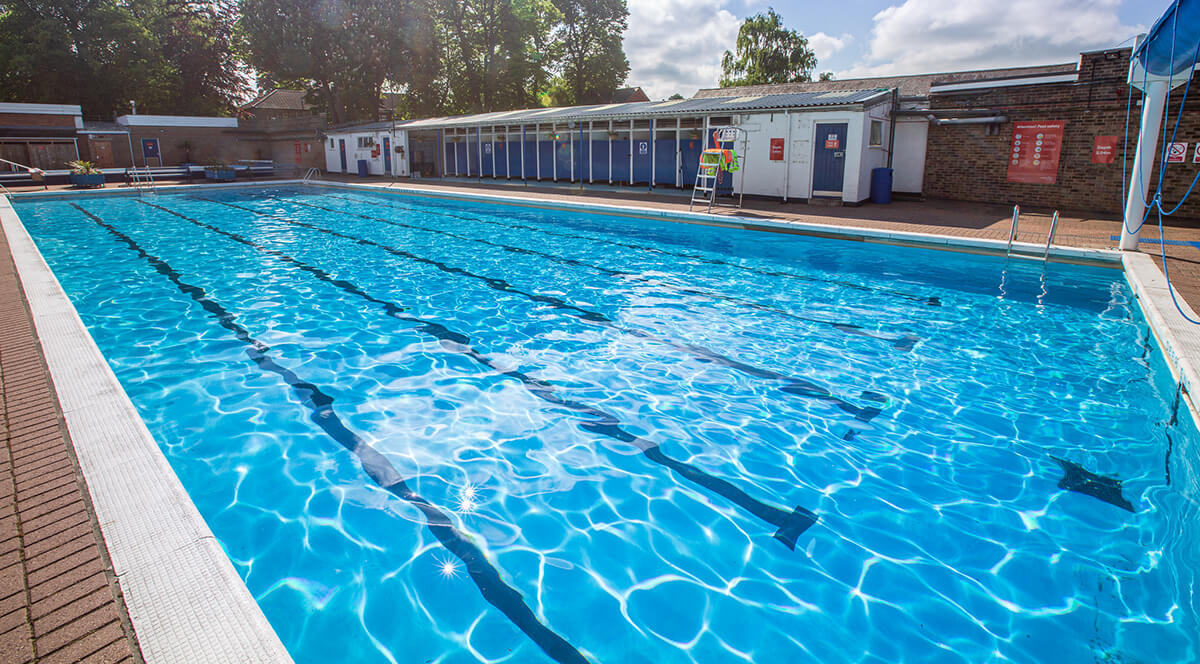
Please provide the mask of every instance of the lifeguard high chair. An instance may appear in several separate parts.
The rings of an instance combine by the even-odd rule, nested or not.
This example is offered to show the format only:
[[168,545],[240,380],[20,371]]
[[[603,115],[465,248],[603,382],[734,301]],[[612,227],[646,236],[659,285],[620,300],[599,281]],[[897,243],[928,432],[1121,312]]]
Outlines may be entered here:
[[[704,149],[700,155],[696,179],[688,211],[693,209],[695,203],[700,202],[707,205],[707,211],[711,213],[712,208],[716,205],[717,186],[726,172],[732,179],[733,173],[741,169],[744,156],[739,157],[735,149],[740,139],[744,150],[747,143],[747,133],[742,127],[730,127],[715,128],[712,135],[714,147]],[[739,191],[736,207],[741,208],[741,192]],[[741,178],[744,184],[744,170]],[[723,147],[726,143],[730,147]]]

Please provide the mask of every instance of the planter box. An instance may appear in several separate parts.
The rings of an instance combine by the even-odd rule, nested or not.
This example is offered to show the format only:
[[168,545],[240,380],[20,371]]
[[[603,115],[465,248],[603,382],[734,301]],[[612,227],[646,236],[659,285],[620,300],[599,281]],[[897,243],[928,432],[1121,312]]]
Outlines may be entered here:
[[77,174],[73,173],[69,175],[70,182],[73,186],[82,188],[103,187],[105,183],[105,177],[103,173],[95,174]]
[[205,179],[221,181],[231,181],[235,179],[237,173],[232,169],[223,169],[219,170],[211,169],[205,169]]

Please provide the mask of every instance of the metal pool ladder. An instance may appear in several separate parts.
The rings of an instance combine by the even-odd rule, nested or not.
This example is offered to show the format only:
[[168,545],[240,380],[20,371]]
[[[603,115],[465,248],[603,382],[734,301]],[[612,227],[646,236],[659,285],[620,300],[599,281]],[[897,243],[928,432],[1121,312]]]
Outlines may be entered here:
[[310,179],[317,180],[321,178],[321,173],[320,168],[312,167],[307,170],[302,180],[302,183],[306,183],[310,181]]
[[[1011,228],[1006,251],[1006,258],[1011,257],[1013,244],[1018,233],[1020,213],[1019,205],[1014,205]],[[1048,257],[1048,253],[1055,236],[1059,218],[1059,211],[1055,210],[1052,217],[1051,226],[1046,241],[1041,260],[1046,261]]]
[[156,193],[156,185],[153,179],[149,166],[146,167],[145,180],[142,179],[142,174],[137,166],[132,167],[133,175],[133,186],[137,188],[139,195],[143,194],[145,189],[149,189],[151,193]]

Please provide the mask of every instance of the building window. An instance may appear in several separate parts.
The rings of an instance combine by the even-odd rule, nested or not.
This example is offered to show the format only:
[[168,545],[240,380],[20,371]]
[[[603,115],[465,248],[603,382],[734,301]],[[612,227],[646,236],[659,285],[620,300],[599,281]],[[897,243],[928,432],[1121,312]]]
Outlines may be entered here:
[[878,147],[882,146],[883,120],[872,120],[870,127],[870,136],[869,145],[872,147]]
[[331,138],[330,137],[329,144],[330,149],[334,149],[335,147],[335,139]]
[[360,149],[365,149],[374,147],[374,138],[369,136],[361,136],[357,138],[357,147]]

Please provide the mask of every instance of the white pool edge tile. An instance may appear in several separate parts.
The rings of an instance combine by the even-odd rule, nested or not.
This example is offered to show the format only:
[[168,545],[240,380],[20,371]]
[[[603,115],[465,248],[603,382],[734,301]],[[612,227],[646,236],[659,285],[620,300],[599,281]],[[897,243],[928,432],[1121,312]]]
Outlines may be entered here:
[[[1200,318],[1182,297],[1177,295],[1179,306],[1178,310],[1171,296],[1166,277],[1149,254],[1137,252],[1126,252],[1122,255],[1125,276],[1150,327],[1160,348],[1166,357],[1175,382],[1180,384],[1188,397],[1189,409],[1197,394],[1196,390],[1200,388],[1200,376],[1196,370],[1200,363],[1200,325],[1189,322],[1179,310],[1195,321]],[[1200,424],[1200,414],[1193,411],[1193,416]]]
[[0,197],[0,221],[8,241],[75,452],[145,661],[152,664],[290,663],[291,658],[188,495],[8,200]]

